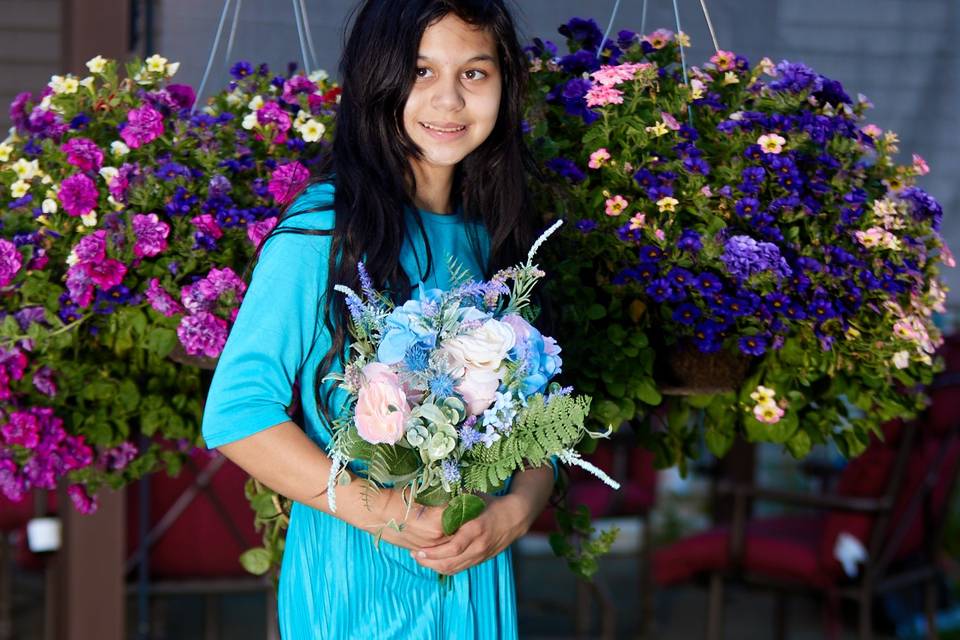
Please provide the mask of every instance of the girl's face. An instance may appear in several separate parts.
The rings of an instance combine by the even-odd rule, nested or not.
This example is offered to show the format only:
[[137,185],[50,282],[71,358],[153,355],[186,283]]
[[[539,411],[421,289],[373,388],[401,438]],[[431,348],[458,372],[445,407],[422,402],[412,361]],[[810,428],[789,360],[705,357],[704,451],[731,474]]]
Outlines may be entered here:
[[407,134],[422,151],[422,158],[413,161],[421,171],[449,170],[484,142],[493,129],[498,116],[501,93],[501,80],[496,44],[492,35],[487,30],[475,28],[451,13],[425,29],[420,43],[415,82],[404,108],[404,126]]

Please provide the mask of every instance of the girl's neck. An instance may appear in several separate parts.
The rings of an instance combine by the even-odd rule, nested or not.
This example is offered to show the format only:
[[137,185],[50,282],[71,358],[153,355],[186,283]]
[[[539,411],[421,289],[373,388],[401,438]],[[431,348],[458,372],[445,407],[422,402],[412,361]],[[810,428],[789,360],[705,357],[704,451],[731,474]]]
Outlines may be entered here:
[[413,161],[413,169],[416,182],[416,192],[413,197],[414,204],[417,208],[432,212],[445,214],[452,212],[451,200],[450,196],[452,188],[454,172],[453,167],[425,167],[419,163]]

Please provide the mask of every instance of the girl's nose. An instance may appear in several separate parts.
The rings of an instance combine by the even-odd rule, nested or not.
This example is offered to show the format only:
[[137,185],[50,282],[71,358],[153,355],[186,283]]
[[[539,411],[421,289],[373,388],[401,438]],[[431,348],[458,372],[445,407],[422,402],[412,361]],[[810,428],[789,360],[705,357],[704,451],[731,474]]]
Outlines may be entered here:
[[432,97],[432,106],[435,108],[448,111],[456,111],[462,108],[465,103],[462,92],[462,88],[457,78],[444,78],[435,84],[435,91]]

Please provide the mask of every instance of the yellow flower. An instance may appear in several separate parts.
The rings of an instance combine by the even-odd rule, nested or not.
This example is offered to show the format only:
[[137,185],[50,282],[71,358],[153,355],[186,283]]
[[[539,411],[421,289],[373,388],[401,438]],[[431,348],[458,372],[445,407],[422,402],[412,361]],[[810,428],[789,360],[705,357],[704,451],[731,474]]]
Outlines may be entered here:
[[679,202],[678,200],[672,197],[667,196],[657,201],[657,205],[660,212],[674,212]]
[[724,74],[722,83],[724,86],[734,84],[739,84],[739,79],[735,72],[729,71]]
[[263,107],[265,103],[263,97],[259,95],[257,95],[248,102],[247,107],[252,111],[256,111]]
[[130,151],[129,147],[125,143],[121,141],[113,141],[110,146],[112,155],[120,157],[127,155]]
[[58,206],[57,201],[49,197],[42,202],[42,210],[44,214],[52,214],[58,212]]
[[691,42],[689,36],[685,33],[681,31],[676,34],[675,38],[678,43],[681,47],[685,47],[689,48],[691,46]]
[[661,120],[656,123],[655,125],[646,127],[646,131],[651,134],[655,137],[659,137],[668,133],[669,129],[665,123]]
[[155,73],[166,73],[166,67],[168,60],[158,54],[154,54],[145,60],[148,71]]
[[88,76],[79,81],[79,85],[90,91],[94,91],[94,80],[93,76]]
[[759,384],[755,391],[749,396],[760,405],[772,403],[776,394],[775,390],[766,387]]
[[0,162],[8,162],[13,149],[12,145],[5,143],[0,143]]
[[86,62],[87,67],[91,73],[98,74],[103,73],[107,65],[108,60],[99,55],[98,55]]
[[92,227],[96,226],[97,222],[97,212],[93,210],[80,216],[82,224],[87,227]]

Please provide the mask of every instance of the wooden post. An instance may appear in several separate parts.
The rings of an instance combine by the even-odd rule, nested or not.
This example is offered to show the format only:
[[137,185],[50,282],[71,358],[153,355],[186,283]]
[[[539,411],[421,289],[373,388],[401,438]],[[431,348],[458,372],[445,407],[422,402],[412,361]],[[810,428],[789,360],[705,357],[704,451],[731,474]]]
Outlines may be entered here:
[[83,75],[87,74],[85,62],[97,55],[122,61],[126,59],[130,46],[130,37],[131,21],[129,0],[61,0],[62,4],[61,56],[63,71]]
[[125,640],[125,578],[124,574],[126,541],[125,536],[125,491],[116,492],[105,489],[98,494],[99,508],[94,515],[82,515],[75,511],[66,495],[61,494],[61,516],[64,522],[63,544],[58,556],[59,589],[58,640]]

